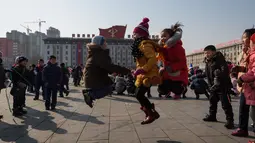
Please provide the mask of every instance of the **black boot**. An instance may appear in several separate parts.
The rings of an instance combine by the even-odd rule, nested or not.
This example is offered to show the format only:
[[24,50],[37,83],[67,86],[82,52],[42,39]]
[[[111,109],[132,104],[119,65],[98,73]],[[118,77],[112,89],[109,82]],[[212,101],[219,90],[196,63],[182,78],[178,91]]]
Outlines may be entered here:
[[228,129],[233,129],[234,127],[234,122],[229,120],[228,120],[226,124],[224,126]]
[[19,110],[22,114],[27,114],[27,111],[22,108],[24,107],[20,107]]
[[0,119],[4,118],[3,117],[3,115],[0,115]]
[[14,109],[13,110],[13,116],[18,117],[23,115],[18,108]]
[[216,116],[210,115],[206,115],[206,116],[203,120],[207,122],[217,122]]
[[82,90],[82,95],[83,93],[85,103],[91,108],[93,108],[93,102],[92,98],[88,95],[88,91],[84,90]]

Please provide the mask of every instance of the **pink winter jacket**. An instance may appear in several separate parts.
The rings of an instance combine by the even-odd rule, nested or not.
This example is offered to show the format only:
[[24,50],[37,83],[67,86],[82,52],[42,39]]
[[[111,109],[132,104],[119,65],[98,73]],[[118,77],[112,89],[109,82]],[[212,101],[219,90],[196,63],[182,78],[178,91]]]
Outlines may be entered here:
[[253,51],[248,55],[247,59],[248,63],[248,72],[242,75],[241,78],[244,82],[243,86],[242,86],[244,90],[244,95],[246,99],[246,104],[249,105],[255,105],[255,51]]

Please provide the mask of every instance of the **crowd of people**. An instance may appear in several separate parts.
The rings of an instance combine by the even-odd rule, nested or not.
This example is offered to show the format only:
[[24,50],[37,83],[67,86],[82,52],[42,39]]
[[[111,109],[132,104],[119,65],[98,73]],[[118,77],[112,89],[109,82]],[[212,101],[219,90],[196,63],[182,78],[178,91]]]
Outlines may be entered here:
[[[140,110],[144,111],[145,117],[141,124],[149,124],[161,117],[155,109],[155,104],[150,102],[149,97],[151,97],[150,88],[157,85],[159,96],[171,97],[174,99],[186,98],[185,95],[189,86],[194,92],[198,100],[201,94],[205,94],[209,101],[209,113],[203,120],[206,122],[217,122],[217,107],[219,100],[226,115],[227,122],[224,126],[228,129],[234,129],[234,116],[231,101],[231,94],[235,96],[240,95],[239,122],[238,129],[231,134],[234,136],[248,136],[249,107],[252,106],[251,117],[255,123],[255,33],[255,29],[246,29],[243,34],[243,51],[238,65],[234,65],[226,61],[224,55],[216,49],[215,45],[209,45],[204,48],[205,60],[205,70],[197,69],[188,69],[186,59],[185,50],[182,45],[182,25],[178,22],[170,27],[162,30],[160,39],[158,44],[149,38],[149,18],[144,18],[133,31],[134,42],[131,46],[131,53],[136,63],[136,69],[133,70],[113,64],[110,57],[105,38],[102,36],[95,36],[87,46],[88,55],[86,61],[86,65],[77,66],[71,73],[74,79],[73,81],[75,86],[79,86],[83,76],[83,79],[85,88],[82,92],[85,101],[88,106],[92,108],[95,101],[111,94],[114,89],[117,94],[124,94],[125,89],[130,94],[134,95],[140,104]],[[68,86],[70,73],[63,63],[58,67],[55,56],[51,56],[46,66],[43,60],[39,60],[38,65],[32,65],[30,70],[26,70],[27,58],[21,56],[16,59],[16,63],[10,71],[4,71],[1,60],[0,67],[0,81],[6,81],[4,72],[10,72],[12,84],[11,93],[13,96],[13,116],[20,116],[27,113],[24,109],[25,105],[25,96],[27,87],[29,92],[35,92],[34,100],[38,100],[40,88],[44,91],[42,95],[45,102],[45,106],[46,110],[55,109],[58,90],[62,98],[64,93],[69,95]],[[0,82],[0,89],[6,88],[5,82]]]

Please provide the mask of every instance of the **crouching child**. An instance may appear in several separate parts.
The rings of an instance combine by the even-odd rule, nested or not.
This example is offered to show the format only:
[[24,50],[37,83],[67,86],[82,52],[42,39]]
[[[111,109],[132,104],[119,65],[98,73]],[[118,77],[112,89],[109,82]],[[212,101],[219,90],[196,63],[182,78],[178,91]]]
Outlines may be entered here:
[[85,89],[82,91],[86,104],[92,108],[93,106],[93,101],[97,99],[103,98],[112,92],[112,86],[113,82],[112,81],[108,75],[115,72],[119,74],[126,74],[131,73],[129,69],[112,64],[111,59],[109,55],[109,49],[107,49],[107,47],[105,39],[103,36],[95,36],[90,44],[87,45],[88,55],[86,63],[84,75]]
[[192,82],[190,87],[193,91],[194,89],[195,96],[196,94],[196,99],[199,99],[200,98],[200,94],[205,94],[205,95],[209,100],[209,93],[207,92],[209,88],[209,87],[205,80],[204,81],[204,76],[202,75],[203,71],[201,70],[197,70],[196,75],[197,76],[193,76]]

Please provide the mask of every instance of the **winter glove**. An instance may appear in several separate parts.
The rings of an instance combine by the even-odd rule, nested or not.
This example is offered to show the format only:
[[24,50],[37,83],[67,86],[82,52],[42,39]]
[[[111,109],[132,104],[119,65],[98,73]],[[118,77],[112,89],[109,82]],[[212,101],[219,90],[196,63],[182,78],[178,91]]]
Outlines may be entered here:
[[238,80],[237,78],[237,83],[239,87],[242,87],[243,81],[241,78],[241,76]]
[[142,69],[138,69],[134,72],[134,76],[137,76],[141,74],[144,74],[146,72]]

